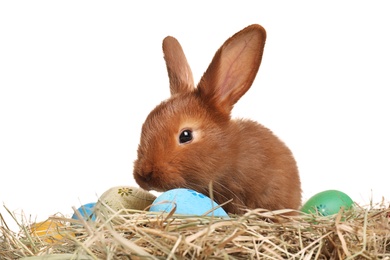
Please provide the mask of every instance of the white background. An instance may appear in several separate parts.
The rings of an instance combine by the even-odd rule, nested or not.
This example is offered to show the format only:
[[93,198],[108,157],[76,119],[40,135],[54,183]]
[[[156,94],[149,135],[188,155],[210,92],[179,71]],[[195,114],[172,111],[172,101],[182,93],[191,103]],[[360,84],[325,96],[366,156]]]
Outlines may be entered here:
[[[262,65],[252,88],[236,105],[233,116],[255,119],[271,129],[290,146],[296,157],[300,168],[304,200],[318,192],[328,189],[338,189],[350,195],[352,199],[362,205],[390,198],[387,178],[390,172],[389,102],[390,74],[390,16],[386,1],[326,1],[321,4],[310,1],[240,1],[132,1],[1,1],[0,9],[0,202],[17,215],[24,215],[38,221],[58,212],[68,216],[72,214],[71,207],[95,201],[106,190],[115,185],[136,185],[131,174],[142,123],[151,109],[161,101],[169,97],[168,80],[161,48],[162,39],[169,34],[179,39],[191,64],[196,82],[200,78],[218,47],[231,35],[252,23],[258,23],[264,26],[268,34]],[[1,204],[0,211],[10,225],[9,216]]]

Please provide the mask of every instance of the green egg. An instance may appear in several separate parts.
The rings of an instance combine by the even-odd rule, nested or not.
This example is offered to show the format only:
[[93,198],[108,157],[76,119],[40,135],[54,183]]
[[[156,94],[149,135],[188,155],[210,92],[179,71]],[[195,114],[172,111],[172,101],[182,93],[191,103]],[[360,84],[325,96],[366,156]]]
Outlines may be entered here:
[[313,196],[305,203],[301,209],[301,211],[310,214],[318,214],[323,216],[327,216],[339,213],[341,207],[343,207],[346,211],[352,207],[353,203],[352,199],[346,194],[340,191],[336,190],[327,190],[316,194]]

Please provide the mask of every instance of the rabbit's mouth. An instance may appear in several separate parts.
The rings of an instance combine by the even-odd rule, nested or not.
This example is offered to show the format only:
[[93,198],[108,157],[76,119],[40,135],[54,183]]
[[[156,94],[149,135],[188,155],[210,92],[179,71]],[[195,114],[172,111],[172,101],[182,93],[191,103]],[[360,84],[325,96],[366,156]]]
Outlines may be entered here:
[[152,172],[146,173],[141,173],[137,172],[139,173],[134,173],[134,177],[139,186],[145,190],[150,191],[150,190],[161,191],[159,187],[155,185],[153,185],[153,177],[152,179],[153,174]]
[[163,192],[176,188],[180,188],[179,186],[163,185],[153,185],[151,182],[137,181],[137,178],[136,180],[139,186],[145,190],[150,191],[152,190],[158,192]]

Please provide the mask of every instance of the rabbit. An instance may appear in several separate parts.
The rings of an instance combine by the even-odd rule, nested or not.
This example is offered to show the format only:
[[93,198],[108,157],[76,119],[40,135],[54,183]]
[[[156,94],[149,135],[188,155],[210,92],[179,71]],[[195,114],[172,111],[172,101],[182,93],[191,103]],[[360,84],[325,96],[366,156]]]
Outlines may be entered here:
[[161,192],[176,188],[188,188],[207,195],[211,194],[216,203],[222,204],[226,212],[233,214],[244,214],[246,210],[260,208],[269,210],[294,209],[288,215],[294,215],[301,204],[301,184],[296,162],[289,148],[268,129],[254,121],[245,119],[231,119],[231,111],[236,102],[243,96],[252,85],[260,65],[266,38],[266,31],[261,25],[253,24],[243,29],[231,37],[219,48],[196,88],[192,73],[180,43],[173,36],[167,36],[163,41],[163,51],[168,73],[171,97],[155,107],[147,117],[142,127],[141,136],[137,152],[137,158],[134,162],[134,179],[142,189]]

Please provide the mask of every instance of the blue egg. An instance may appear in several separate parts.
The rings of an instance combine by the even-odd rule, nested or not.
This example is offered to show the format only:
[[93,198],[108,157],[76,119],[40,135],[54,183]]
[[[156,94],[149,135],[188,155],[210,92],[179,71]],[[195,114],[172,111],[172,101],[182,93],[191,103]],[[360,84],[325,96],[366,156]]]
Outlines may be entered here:
[[[85,220],[89,220],[90,219],[94,221],[96,218],[95,214],[94,213],[94,208],[96,204],[97,203],[87,203],[89,204],[85,204],[78,208],[77,210]],[[72,216],[72,219],[79,219],[75,212]]]
[[[213,201],[208,197],[204,195],[193,190],[182,188],[175,189],[169,190],[163,193],[155,199],[149,211],[156,212],[171,212],[176,206],[175,214],[190,215],[196,215],[200,216],[205,214],[206,212],[210,211],[206,216],[228,217],[228,215],[221,207],[217,208],[218,204]],[[211,213],[211,209],[214,209]]]

